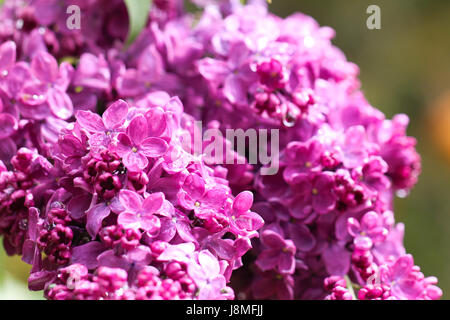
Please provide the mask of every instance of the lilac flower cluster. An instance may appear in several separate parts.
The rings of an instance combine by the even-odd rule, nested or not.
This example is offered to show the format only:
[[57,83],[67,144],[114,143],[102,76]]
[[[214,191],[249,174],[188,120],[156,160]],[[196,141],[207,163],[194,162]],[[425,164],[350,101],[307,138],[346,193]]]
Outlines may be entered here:
[[[57,58],[68,57],[76,57],[85,52],[99,53],[114,46],[118,46],[125,40],[128,30],[128,17],[125,4],[122,0],[107,1],[101,0],[90,1],[78,0],[74,1],[60,0],[16,0],[4,2],[0,15],[0,41],[13,40],[18,46],[21,59],[32,58],[35,53],[41,50],[47,51]],[[83,15],[80,19],[80,29],[69,29],[67,22],[68,17],[67,8],[72,5],[78,6]],[[88,35],[82,30],[90,30]]]
[[[250,210],[253,200],[252,193],[244,192],[234,197],[222,172],[206,166],[202,159],[191,154],[182,144],[182,138],[191,135],[192,118],[184,113],[180,100],[165,93],[147,90],[145,99],[128,103],[115,97],[126,96],[115,83],[126,83],[125,57],[119,57],[116,48],[110,45],[97,54],[90,48],[83,48],[75,67],[66,62],[57,63],[58,54],[48,45],[35,47],[31,54],[25,54],[23,48],[28,32],[19,28],[13,38],[0,44],[1,94],[0,230],[8,254],[21,254],[24,261],[32,265],[28,286],[33,290],[44,290],[45,297],[53,299],[232,299],[235,292],[227,285],[233,270],[242,265],[241,257],[251,248],[250,239],[256,236],[263,222],[260,216]],[[1,13],[12,17],[1,22],[10,23],[18,12],[29,11],[29,18],[35,6],[42,10],[42,3],[34,2],[27,7],[7,2]],[[151,65],[153,56],[140,59],[150,73],[159,68]],[[61,8],[56,2],[44,11],[50,16],[59,17],[52,9]],[[95,35],[89,35],[82,43],[96,43]],[[101,1],[93,1],[92,6],[101,6]],[[107,107],[100,117],[96,111]],[[41,28],[48,23],[40,22],[35,26]],[[49,18],[48,25],[58,23]],[[116,14],[124,10],[115,9]]]
[[[262,0],[243,5],[239,1],[197,2],[203,13],[199,18],[183,11],[179,1],[155,1],[146,27],[129,49],[123,44],[128,31],[128,18],[123,1],[69,1],[82,7],[83,16],[81,30],[66,29],[65,1],[6,1],[0,12],[0,231],[8,255],[19,254],[32,267],[28,286],[54,299],[353,299],[351,285],[358,289],[357,299],[439,299],[442,293],[435,277],[425,277],[403,247],[403,224],[395,223],[392,205],[394,194],[406,195],[416,182],[420,171],[420,158],[415,149],[415,139],[406,135],[407,115],[396,115],[391,121],[366,101],[360,89],[357,66],[347,61],[343,53],[331,44],[333,29],[319,26],[312,18],[299,13],[283,19],[269,13]],[[235,164],[222,164],[195,153],[184,142],[196,134],[195,120],[202,120],[208,128],[279,129],[279,171],[274,175],[261,175],[262,166],[245,163],[245,156],[234,151],[226,139],[218,141],[235,160]]]
[[[425,278],[403,247],[403,224],[395,224],[392,209],[392,201],[395,194],[406,195],[416,182],[420,171],[420,158],[415,149],[415,139],[406,135],[407,115],[397,115],[391,121],[366,101],[360,89],[357,66],[347,61],[343,53],[330,43],[335,31],[327,27],[321,27],[310,17],[297,13],[284,19],[271,15],[260,2],[244,6],[233,2],[231,6],[207,6],[198,24],[179,46],[190,52],[192,72],[179,75],[197,89],[194,94],[187,88],[184,94],[187,110],[207,122],[214,121],[221,128],[276,128],[280,130],[280,169],[275,176],[261,175],[260,168],[246,168],[254,178],[245,186],[255,194],[254,210],[263,216],[265,223],[252,255],[254,260],[245,265],[255,279],[239,292],[241,298],[321,299],[350,299],[346,282],[326,280],[347,275],[353,284],[360,287],[358,298],[365,299],[437,299],[441,294],[434,277]],[[197,58],[197,47],[202,47],[202,55]],[[170,22],[182,26],[183,20]],[[171,69],[177,70],[177,64],[171,64]],[[243,187],[231,185],[236,191]]]
[[123,100],[116,101],[100,116],[90,111],[78,111],[74,122],[62,129],[56,143],[49,149],[50,157],[46,159],[34,149],[23,147],[11,158],[12,170],[2,164],[2,214],[0,219],[8,252],[22,254],[24,261],[33,265],[28,285],[34,290],[44,289],[47,298],[64,299],[175,299],[179,298],[220,299],[234,298],[233,292],[226,284],[233,270],[242,264],[241,257],[250,247],[250,240],[264,223],[258,214],[250,211],[253,201],[252,193],[244,192],[234,197],[224,178],[215,176],[214,171],[184,149],[178,136],[185,131],[182,124],[183,108],[178,98],[171,98],[168,103],[159,107],[131,107]]

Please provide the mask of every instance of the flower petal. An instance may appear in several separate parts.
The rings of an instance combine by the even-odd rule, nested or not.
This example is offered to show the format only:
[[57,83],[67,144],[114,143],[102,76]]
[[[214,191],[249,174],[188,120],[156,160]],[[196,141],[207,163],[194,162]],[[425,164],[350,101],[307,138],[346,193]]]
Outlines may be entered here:
[[73,219],[79,219],[83,217],[88,209],[92,198],[90,194],[82,194],[84,195],[79,195],[72,198],[69,202],[67,206],[68,211],[70,215]]
[[157,240],[159,240],[167,242],[171,241],[175,235],[177,231],[175,225],[172,221],[172,220],[168,218],[163,218],[165,219],[160,219],[161,224],[161,228],[159,233],[157,237]]
[[57,117],[61,119],[65,120],[69,118],[73,115],[73,105],[71,100],[69,96],[64,92],[58,89],[54,88],[47,91],[47,101],[50,108],[53,114]]
[[165,113],[163,109],[159,107],[155,108],[153,108],[148,111],[145,115],[145,116],[147,120],[148,128],[148,136],[153,137],[157,137],[161,135],[164,131],[165,130],[167,125],[167,121]]
[[219,262],[218,262],[217,258],[213,256],[211,252],[207,250],[202,250],[198,255],[198,260],[207,278],[210,279],[214,277],[219,274],[220,270]]
[[103,132],[105,131],[105,127],[103,123],[102,118],[98,115],[90,111],[78,111],[76,114],[77,121],[80,125],[83,128],[91,132]]
[[169,147],[166,141],[160,138],[153,137],[149,137],[143,141],[142,142],[140,146],[140,153],[144,154],[146,156],[151,158],[155,158],[164,155],[167,151]]
[[15,118],[11,115],[6,113],[2,113],[1,115],[0,113],[0,139],[3,139],[12,135],[15,131],[17,127],[17,123]]
[[289,230],[290,238],[294,243],[297,249],[301,251],[307,252],[311,250],[315,247],[316,243],[316,239],[312,234],[307,226],[302,224],[294,224],[290,223],[289,226]]
[[103,244],[97,241],[92,241],[82,245],[77,246],[72,249],[71,264],[79,263],[85,265],[89,269],[95,269],[98,265],[97,257],[106,249]]
[[226,98],[232,103],[241,104],[245,104],[247,101],[246,93],[247,89],[244,84],[239,77],[238,77],[234,75],[231,75],[226,78],[224,85],[223,92]]
[[266,230],[262,232],[262,237],[261,239],[264,244],[265,245],[273,249],[279,249],[284,247],[285,246],[285,242],[282,236],[276,232],[269,229]]
[[295,270],[295,260],[294,255],[286,254],[281,254],[279,258],[277,268],[278,266],[278,271],[283,274],[293,274]]
[[164,194],[165,193],[159,192],[158,192],[150,194],[142,203],[142,208],[145,212],[153,214],[154,213],[158,212],[162,207],[165,199]]
[[72,156],[81,156],[85,154],[83,146],[80,140],[74,136],[69,134],[64,135],[60,136],[59,141],[59,146],[61,149],[62,154],[69,157]]
[[237,195],[233,202],[233,210],[239,213],[243,213],[249,211],[253,203],[253,193],[249,191],[243,191]]
[[0,161],[2,161],[6,163],[9,163],[11,157],[15,155],[17,151],[17,147],[15,142],[10,138],[8,138],[0,140]]
[[117,137],[117,141],[116,150],[115,150],[119,156],[123,157],[126,154],[130,152],[131,152],[132,144],[132,143],[129,137],[124,133],[119,133]]
[[125,154],[123,158],[123,162],[124,164],[130,171],[137,172],[146,168],[148,164],[148,160],[146,156],[139,152],[130,152],[126,154]]
[[350,252],[344,247],[338,244],[332,244],[324,250],[322,254],[322,257],[325,263],[326,270],[330,275],[334,275],[343,276],[347,273],[350,267]]
[[0,68],[4,69],[8,69],[13,65],[16,60],[16,46],[15,42],[11,41],[5,41],[0,47]]
[[143,216],[140,220],[140,228],[146,231],[147,232],[151,235],[158,233],[161,227],[161,223],[160,219],[156,216],[147,214]]
[[129,212],[124,212],[120,214],[119,215],[117,219],[118,224],[124,228],[129,229],[137,229],[141,228],[141,222],[139,218],[138,217],[137,213]]
[[191,227],[189,223],[185,221],[180,221],[178,220],[175,225],[176,226],[176,230],[181,239],[182,239],[187,242],[197,242],[197,241],[193,235],[191,229]]
[[118,100],[112,104],[107,108],[103,114],[103,120],[106,127],[106,128],[111,129],[116,129],[123,125],[124,122],[128,113],[128,105],[125,101],[121,100]]
[[250,231],[254,231],[260,229],[264,224],[264,220],[257,214],[253,212],[249,211],[248,213],[242,214],[236,219],[236,225],[242,230]]
[[133,97],[138,96],[144,93],[148,89],[143,82],[140,75],[138,71],[134,69],[127,69],[125,73],[117,78],[116,85],[117,90],[120,96],[125,97]]
[[58,68],[58,64],[55,58],[50,54],[43,51],[39,51],[33,58],[31,62],[31,68],[34,75],[40,80],[47,83],[53,83],[58,77],[59,70]]
[[260,254],[255,262],[256,265],[263,271],[265,271],[273,269],[277,266],[279,258],[278,256],[278,252],[274,250],[265,250]]
[[122,205],[127,211],[134,212],[140,211],[142,206],[143,202],[143,201],[141,196],[135,192],[130,190],[121,190],[119,194],[119,200]]
[[14,97],[18,95],[26,82],[31,78],[31,74],[30,67],[24,62],[17,62],[9,71],[7,82],[7,89],[10,97]]
[[230,71],[229,70],[227,65],[225,61],[218,60],[210,58],[205,58],[200,60],[198,64],[198,69],[200,73],[205,79],[213,81],[222,82]]
[[27,84],[22,88],[22,89],[19,95],[20,101],[27,105],[32,106],[36,106],[45,103],[47,98],[47,91],[48,89],[46,85],[42,83],[32,82]]
[[107,217],[110,213],[110,208],[104,203],[103,203],[95,205],[86,212],[87,218],[86,229],[90,235],[94,238],[95,238],[102,225],[103,219]]
[[135,146],[139,146],[141,143],[146,137],[148,129],[147,125],[147,121],[143,115],[139,115],[137,116],[131,120],[127,129],[127,133],[131,140]]

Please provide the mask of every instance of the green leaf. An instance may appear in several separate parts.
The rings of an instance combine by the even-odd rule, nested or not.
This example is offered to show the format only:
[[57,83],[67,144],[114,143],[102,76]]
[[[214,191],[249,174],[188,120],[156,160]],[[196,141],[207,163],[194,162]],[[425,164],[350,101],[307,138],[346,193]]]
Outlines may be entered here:
[[140,33],[142,29],[146,26],[152,1],[150,0],[124,0],[128,11],[129,21],[129,31],[126,42],[127,47],[133,43],[133,42]]

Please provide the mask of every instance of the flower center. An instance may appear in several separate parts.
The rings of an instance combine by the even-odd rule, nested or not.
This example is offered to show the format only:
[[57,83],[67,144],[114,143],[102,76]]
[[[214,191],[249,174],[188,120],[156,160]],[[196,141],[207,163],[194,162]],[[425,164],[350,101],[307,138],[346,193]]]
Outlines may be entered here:
[[319,194],[318,193],[318,190],[315,188],[312,189],[312,194],[315,195]]
[[130,150],[135,153],[138,151],[136,147],[134,147]]

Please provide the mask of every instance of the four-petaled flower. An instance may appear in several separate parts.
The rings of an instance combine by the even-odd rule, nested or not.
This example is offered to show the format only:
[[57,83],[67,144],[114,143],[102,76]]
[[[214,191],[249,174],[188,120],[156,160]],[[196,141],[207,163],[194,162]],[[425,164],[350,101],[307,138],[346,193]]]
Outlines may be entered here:
[[102,117],[90,111],[78,111],[76,115],[78,124],[92,134],[93,136],[91,140],[94,144],[90,147],[108,147],[112,140],[118,133],[122,131],[121,129],[125,122],[128,111],[128,105],[124,100],[119,100],[106,109]]
[[292,240],[286,240],[279,234],[275,231],[268,229],[262,232],[261,238],[262,242],[266,247],[258,257],[256,264],[262,271],[274,269],[281,274],[293,274],[295,270],[295,256],[296,248]]
[[132,119],[127,128],[126,133],[120,133],[117,137],[118,142],[116,148],[117,153],[123,158],[124,165],[131,171],[139,171],[145,169],[149,162],[147,157],[156,158],[164,155],[168,148],[167,142],[163,139],[158,137],[147,137],[148,131],[147,121],[143,115],[139,115]]
[[160,192],[150,194],[145,200],[138,194],[129,190],[122,190],[119,194],[119,201],[126,210],[118,215],[118,224],[126,229],[142,229],[150,234],[153,234],[159,231],[161,224],[160,219],[154,214],[159,212],[163,207],[165,199],[164,194]]
[[229,213],[230,225],[230,229],[238,234],[243,235],[257,235],[256,231],[263,226],[264,220],[256,213],[249,210],[253,204],[253,194],[248,191],[244,191],[239,193],[233,201],[232,207]]
[[73,68],[70,64],[63,62],[58,68],[58,63],[53,56],[46,52],[40,50],[33,58],[31,62],[31,71],[37,81],[31,81],[24,86],[21,95],[21,102],[27,105],[38,106],[47,106],[55,117],[66,120],[71,117],[73,113],[73,106],[72,101],[66,91],[69,85],[73,72]]

